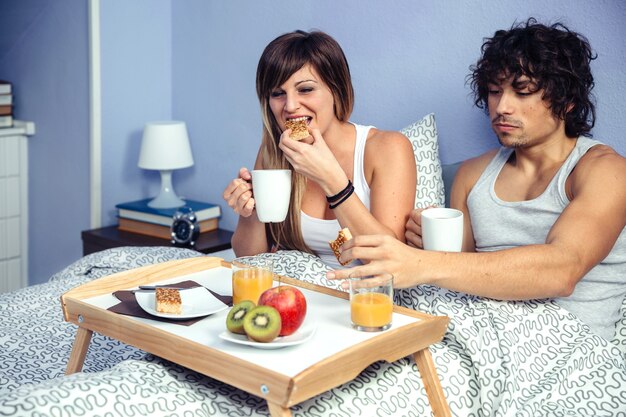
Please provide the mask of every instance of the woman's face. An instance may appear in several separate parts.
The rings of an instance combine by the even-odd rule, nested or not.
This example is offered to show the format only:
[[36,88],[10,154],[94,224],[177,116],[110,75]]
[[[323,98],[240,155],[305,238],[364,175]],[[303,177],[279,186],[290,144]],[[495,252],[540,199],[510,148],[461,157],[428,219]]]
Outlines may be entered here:
[[308,64],[297,71],[283,84],[275,89],[270,93],[269,104],[272,112],[282,131],[285,131],[285,120],[306,117],[308,126],[319,129],[322,135],[332,123],[338,121],[334,112],[334,98],[330,89],[322,80],[312,66]]

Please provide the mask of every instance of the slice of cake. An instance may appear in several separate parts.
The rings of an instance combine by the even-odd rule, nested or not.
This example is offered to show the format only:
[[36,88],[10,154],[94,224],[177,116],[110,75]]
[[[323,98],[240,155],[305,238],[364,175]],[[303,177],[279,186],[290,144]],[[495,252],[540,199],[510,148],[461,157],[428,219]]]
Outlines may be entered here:
[[156,304],[156,311],[161,313],[178,314],[178,315],[182,314],[182,305],[180,293],[179,289],[165,288],[156,288],[155,292]]

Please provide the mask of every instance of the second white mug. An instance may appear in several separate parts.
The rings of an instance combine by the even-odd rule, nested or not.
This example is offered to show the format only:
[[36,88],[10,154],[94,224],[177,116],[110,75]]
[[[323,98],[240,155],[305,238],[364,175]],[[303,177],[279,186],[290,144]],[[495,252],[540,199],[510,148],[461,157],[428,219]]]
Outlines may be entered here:
[[431,208],[424,210],[421,214],[421,221],[423,246],[425,250],[456,252],[460,252],[462,248],[463,238],[463,213],[459,210],[448,208]]
[[269,169],[265,170],[252,170],[252,180],[253,194],[255,201],[256,213],[259,220],[264,223],[284,221],[288,212],[291,192],[291,171],[287,169],[286,170],[274,169]]

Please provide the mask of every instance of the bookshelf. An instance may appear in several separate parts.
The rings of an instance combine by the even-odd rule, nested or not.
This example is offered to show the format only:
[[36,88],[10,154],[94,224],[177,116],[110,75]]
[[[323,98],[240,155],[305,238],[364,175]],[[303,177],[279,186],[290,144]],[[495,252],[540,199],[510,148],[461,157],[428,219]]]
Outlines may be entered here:
[[28,210],[28,137],[35,134],[35,124],[31,122],[19,121],[15,120],[12,127],[0,128],[0,293],[11,291],[28,286]]

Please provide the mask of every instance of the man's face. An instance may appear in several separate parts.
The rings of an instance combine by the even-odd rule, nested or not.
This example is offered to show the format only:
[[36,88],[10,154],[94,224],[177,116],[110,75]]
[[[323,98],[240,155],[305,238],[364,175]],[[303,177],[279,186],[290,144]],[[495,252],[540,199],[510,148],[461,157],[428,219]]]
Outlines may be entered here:
[[564,122],[553,115],[548,103],[542,99],[543,90],[538,90],[536,85],[528,77],[522,76],[515,81],[512,77],[504,79],[498,84],[489,84],[488,107],[492,128],[498,137],[500,144],[506,147],[517,148],[523,148],[548,141],[561,135],[565,137]]

